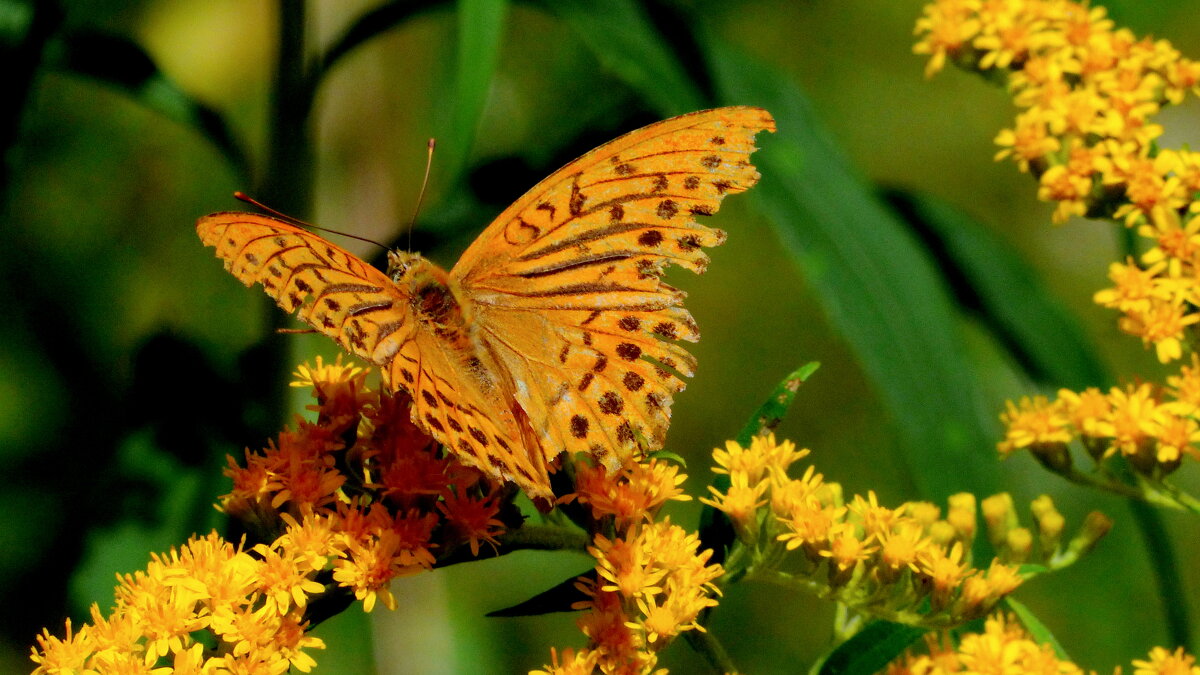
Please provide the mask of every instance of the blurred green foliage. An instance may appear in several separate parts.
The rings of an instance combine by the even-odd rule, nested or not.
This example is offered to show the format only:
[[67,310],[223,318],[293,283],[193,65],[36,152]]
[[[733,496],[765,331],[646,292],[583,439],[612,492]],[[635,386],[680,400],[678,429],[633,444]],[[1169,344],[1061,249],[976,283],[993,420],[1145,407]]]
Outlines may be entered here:
[[[113,574],[143,567],[149,555],[225,523],[209,506],[227,486],[220,474],[225,454],[260,445],[304,402],[285,398],[286,369],[300,360],[337,352],[323,337],[275,335],[287,319],[258,292],[245,289],[198,243],[192,225],[200,214],[236,207],[229,195],[237,188],[321,225],[401,245],[417,197],[427,137],[439,137],[433,177],[412,245],[447,267],[490,218],[555,167],[625,130],[691,109],[728,104],[762,105],[776,114],[780,133],[760,138],[761,186],[725,205],[715,223],[731,233],[704,278],[672,273],[704,331],[698,376],[677,403],[668,449],[688,459],[691,494],[702,494],[711,448],[734,436],[780,378],[804,361],[822,361],[777,432],[811,448],[817,468],[855,493],[874,489],[885,503],[1007,489],[1019,503],[1048,492],[1071,523],[1097,507],[1117,519],[1116,529],[1093,556],[1063,573],[1040,578],[1016,594],[1084,667],[1107,669],[1168,641],[1161,599],[1137,522],[1123,502],[1057,482],[1024,457],[1002,464],[995,459],[996,419],[1005,397],[1162,373],[1136,342],[1117,333],[1114,316],[1089,302],[1119,248],[1112,226],[1080,222],[1054,230],[1029,178],[991,161],[993,136],[1013,115],[1004,94],[978,78],[950,71],[926,83],[910,35],[922,3],[908,0],[504,2],[248,2],[244,0],[0,1],[0,47],[3,51],[0,295],[0,455],[4,485],[0,500],[0,672],[26,672],[34,632],[110,602]],[[588,567],[585,558],[527,552],[396,582],[399,612],[349,612],[319,629],[331,648],[318,656],[321,673],[522,672],[548,661],[548,648],[581,642],[569,615],[485,619]],[[813,599],[739,584],[723,600],[710,625],[745,672],[795,672],[828,648],[833,608]],[[1173,41],[1185,54],[1200,55],[1200,1],[1107,2],[1117,22]],[[1182,561],[1195,555],[1195,522],[1175,514],[1153,514]],[[1161,118],[1175,144],[1198,140],[1194,104]],[[665,661],[676,672],[693,672],[701,664],[681,642]],[[672,511],[677,522],[697,523],[695,502]],[[1183,589],[1200,585],[1200,568],[1184,565]],[[1194,614],[1193,592],[1170,599]]]

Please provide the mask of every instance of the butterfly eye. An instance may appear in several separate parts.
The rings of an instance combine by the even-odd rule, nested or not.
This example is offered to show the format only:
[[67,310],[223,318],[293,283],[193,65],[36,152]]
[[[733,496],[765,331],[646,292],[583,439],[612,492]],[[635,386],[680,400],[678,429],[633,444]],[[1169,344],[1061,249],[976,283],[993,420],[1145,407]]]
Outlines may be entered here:
[[387,258],[387,274],[394,283],[399,283],[408,273],[411,268],[415,258],[410,255],[397,251],[388,251]]
[[388,275],[394,283],[399,284],[407,277],[413,265],[413,260],[409,258],[401,258],[397,256],[389,256]]

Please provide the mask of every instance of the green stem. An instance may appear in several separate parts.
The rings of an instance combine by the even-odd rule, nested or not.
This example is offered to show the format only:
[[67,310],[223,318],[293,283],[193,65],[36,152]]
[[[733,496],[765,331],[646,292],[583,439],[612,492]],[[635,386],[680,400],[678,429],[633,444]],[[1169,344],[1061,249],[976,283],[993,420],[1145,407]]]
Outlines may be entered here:
[[1074,483],[1112,493],[1135,501],[1154,505],[1200,513],[1200,501],[1190,495],[1178,490],[1172,489],[1165,491],[1153,490],[1149,491],[1137,486],[1111,480],[1098,479],[1094,475],[1072,470],[1058,472],[1061,476]]
[[1184,587],[1170,539],[1162,521],[1161,515],[1147,504],[1139,501],[1130,501],[1130,507],[1151,559],[1151,564],[1165,616],[1169,644],[1173,646],[1185,646],[1189,644],[1190,624],[1185,601],[1189,596]]
[[690,646],[704,657],[712,667],[715,672],[724,674],[738,672],[736,667],[728,653],[718,639],[706,630],[690,630],[684,634]]
[[590,540],[586,533],[576,528],[571,528],[527,524],[517,529],[511,531],[500,537],[501,544],[505,549],[520,550],[524,549],[535,550],[568,550],[586,553]]
[[[311,208],[315,170],[313,158],[310,118],[315,94],[315,78],[306,74],[306,6],[304,0],[279,0],[277,4],[279,27],[278,46],[270,98],[265,166],[258,175],[255,196],[271,207],[302,219],[307,217]],[[253,366],[246,379],[253,382],[254,400],[261,401],[261,408],[251,423],[263,430],[262,436],[270,435],[285,417],[286,394],[283,386],[291,367],[287,341],[277,330],[290,325],[290,318],[276,307],[273,301],[264,297],[261,305],[268,318],[268,330],[242,359]]]
[[311,76],[306,72],[306,0],[279,0],[279,36],[270,106],[266,170],[260,178],[261,198],[275,209],[302,218],[307,217],[312,202],[314,169],[310,120],[318,74]]

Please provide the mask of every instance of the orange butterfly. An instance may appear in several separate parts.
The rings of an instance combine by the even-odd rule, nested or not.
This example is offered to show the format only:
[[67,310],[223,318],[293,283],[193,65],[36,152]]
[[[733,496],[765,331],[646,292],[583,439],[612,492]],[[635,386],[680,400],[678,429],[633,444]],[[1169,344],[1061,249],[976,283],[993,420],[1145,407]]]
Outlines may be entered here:
[[234,212],[213,213],[198,220],[197,232],[244,284],[260,283],[278,304],[355,354],[380,366],[389,385],[413,395],[412,418],[464,461],[492,475],[514,481],[531,496],[553,499],[548,474],[560,453],[588,453],[612,469],[636,453],[639,447],[661,448],[667,430],[673,394],[685,388],[681,377],[694,374],[695,358],[674,341],[699,339],[696,324],[682,305],[684,293],[659,280],[669,263],[703,273],[709,259],[700,248],[722,244],[726,233],[697,224],[692,216],[714,214],[725,194],[745,191],[760,177],[749,161],[757,131],[776,129],[770,113],[753,107],[729,107],[678,116],[631,132],[588,153],[552,174],[509,207],[476,239],[449,273],[414,253],[391,251],[386,274],[319,236],[268,216]]

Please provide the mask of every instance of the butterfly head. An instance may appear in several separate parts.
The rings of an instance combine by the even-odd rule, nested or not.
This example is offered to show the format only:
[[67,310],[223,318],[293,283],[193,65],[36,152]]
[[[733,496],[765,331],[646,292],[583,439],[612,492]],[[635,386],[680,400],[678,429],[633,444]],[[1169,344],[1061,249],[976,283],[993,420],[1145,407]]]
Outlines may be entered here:
[[397,250],[390,250],[388,254],[387,275],[398,285],[406,285],[411,282],[412,278],[431,264],[417,253]]

